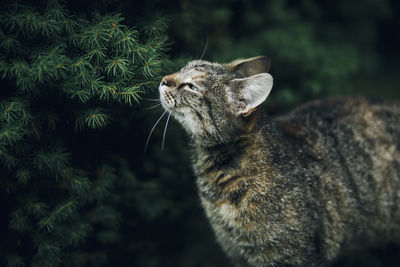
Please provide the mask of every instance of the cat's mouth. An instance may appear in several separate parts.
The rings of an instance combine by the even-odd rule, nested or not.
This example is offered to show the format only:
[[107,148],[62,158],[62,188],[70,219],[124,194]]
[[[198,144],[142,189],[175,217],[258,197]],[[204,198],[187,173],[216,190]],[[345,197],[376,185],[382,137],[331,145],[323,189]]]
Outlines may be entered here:
[[175,95],[174,91],[166,85],[164,84],[160,84],[159,90],[160,94],[160,100],[162,105],[166,110],[170,110],[175,107],[176,103],[175,98],[174,100]]

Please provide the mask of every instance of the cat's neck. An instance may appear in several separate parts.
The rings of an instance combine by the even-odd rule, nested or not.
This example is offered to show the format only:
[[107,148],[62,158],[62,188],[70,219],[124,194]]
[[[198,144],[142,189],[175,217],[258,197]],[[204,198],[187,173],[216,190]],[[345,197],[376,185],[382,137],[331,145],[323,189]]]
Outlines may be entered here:
[[[202,166],[202,172],[206,173],[216,168],[219,169],[231,168],[232,167],[237,168],[237,161],[249,157],[251,153],[255,153],[263,144],[260,143],[260,132],[266,124],[271,123],[262,112],[256,112],[253,116],[243,119],[245,120],[243,126],[234,136],[227,141],[209,145],[204,145],[204,141],[194,145],[195,155],[194,161],[198,164]],[[264,135],[269,133],[263,133]]]
[[209,140],[207,137],[198,137],[193,140],[193,145],[197,151],[211,152],[215,152],[219,151],[223,152],[230,148],[237,148],[239,143],[248,143],[260,129],[264,123],[270,121],[261,109],[256,111],[248,117],[243,117],[243,123],[235,132],[231,133],[220,134],[217,136],[222,138],[213,138]]
[[249,157],[250,152],[255,144],[250,135],[242,135],[228,143],[220,144],[206,147],[200,146],[195,147],[194,168],[200,187],[200,193],[202,192],[209,197],[216,194],[217,191],[225,184],[225,180],[230,180],[230,176],[238,177],[242,177],[244,169],[241,169],[242,161]]
[[240,203],[247,191],[255,180],[254,180],[259,170],[258,162],[262,159],[268,158],[269,151],[265,146],[266,143],[263,141],[264,135],[260,133],[265,124],[263,119],[261,117],[248,118],[250,124],[245,124],[246,128],[242,129],[242,132],[228,142],[212,146],[196,146],[194,156],[194,170],[196,174],[199,193],[203,201],[211,201],[210,203],[220,200],[225,200],[229,203],[236,204]]

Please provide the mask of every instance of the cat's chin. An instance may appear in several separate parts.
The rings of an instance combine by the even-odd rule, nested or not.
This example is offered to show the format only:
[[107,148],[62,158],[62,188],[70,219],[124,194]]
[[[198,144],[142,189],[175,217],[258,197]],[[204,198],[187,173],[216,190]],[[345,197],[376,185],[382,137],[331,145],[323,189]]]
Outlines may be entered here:
[[192,110],[190,108],[186,107],[176,107],[176,106],[173,108],[166,108],[164,107],[166,111],[170,113],[172,117],[178,121],[183,127],[187,133],[189,133],[192,137],[201,135],[204,131],[201,124],[196,120]]
[[173,111],[173,106],[167,103],[161,99],[161,104],[164,109],[165,110],[170,113],[174,112]]

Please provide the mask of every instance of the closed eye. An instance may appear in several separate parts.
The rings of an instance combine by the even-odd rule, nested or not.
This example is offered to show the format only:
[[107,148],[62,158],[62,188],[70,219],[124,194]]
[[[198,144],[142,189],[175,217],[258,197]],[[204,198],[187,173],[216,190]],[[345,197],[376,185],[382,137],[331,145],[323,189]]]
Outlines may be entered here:
[[186,87],[186,86],[190,89],[194,91],[199,91],[199,89],[194,85],[190,83],[183,83],[178,86],[178,90]]

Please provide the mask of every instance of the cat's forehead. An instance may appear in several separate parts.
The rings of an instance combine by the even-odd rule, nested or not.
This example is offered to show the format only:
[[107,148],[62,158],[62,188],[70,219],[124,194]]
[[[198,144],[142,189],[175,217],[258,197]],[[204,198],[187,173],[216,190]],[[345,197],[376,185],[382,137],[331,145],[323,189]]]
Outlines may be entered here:
[[230,71],[224,66],[223,65],[202,60],[193,60],[195,61],[191,61],[183,68],[182,68],[180,72],[189,74],[198,75],[200,74],[214,76],[214,75],[221,76],[232,75],[231,71]]

